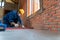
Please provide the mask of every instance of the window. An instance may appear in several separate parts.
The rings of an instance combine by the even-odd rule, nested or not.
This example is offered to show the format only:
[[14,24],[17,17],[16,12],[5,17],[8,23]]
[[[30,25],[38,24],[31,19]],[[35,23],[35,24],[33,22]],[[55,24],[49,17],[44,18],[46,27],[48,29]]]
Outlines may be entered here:
[[4,1],[2,0],[0,0],[0,7],[3,8],[4,6]]
[[40,0],[27,0],[27,16],[29,16],[33,14],[38,10],[40,9]]

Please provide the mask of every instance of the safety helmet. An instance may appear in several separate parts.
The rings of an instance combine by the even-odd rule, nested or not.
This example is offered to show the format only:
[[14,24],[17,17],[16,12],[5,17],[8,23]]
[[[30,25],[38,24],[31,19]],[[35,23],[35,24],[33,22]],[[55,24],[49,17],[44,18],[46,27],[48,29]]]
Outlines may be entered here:
[[22,14],[24,14],[24,10],[23,9],[19,9],[20,14],[24,15]]

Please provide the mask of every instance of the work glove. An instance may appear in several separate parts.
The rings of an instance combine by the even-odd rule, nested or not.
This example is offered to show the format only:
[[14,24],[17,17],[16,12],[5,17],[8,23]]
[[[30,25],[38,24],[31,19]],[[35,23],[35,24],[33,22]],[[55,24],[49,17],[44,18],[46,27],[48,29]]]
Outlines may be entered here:
[[22,24],[22,28],[25,28],[24,24],[23,26]]
[[16,28],[19,27],[19,24],[14,24],[14,25]]

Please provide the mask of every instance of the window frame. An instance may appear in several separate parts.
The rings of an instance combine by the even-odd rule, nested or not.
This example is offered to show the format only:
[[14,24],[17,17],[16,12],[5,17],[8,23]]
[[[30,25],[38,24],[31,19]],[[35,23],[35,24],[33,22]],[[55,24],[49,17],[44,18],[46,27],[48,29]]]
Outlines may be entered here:
[[[39,9],[41,13],[43,10],[43,0],[39,0],[40,4],[40,9]],[[27,1],[27,17],[29,17],[28,14],[28,0]],[[31,14],[32,16],[32,13]]]

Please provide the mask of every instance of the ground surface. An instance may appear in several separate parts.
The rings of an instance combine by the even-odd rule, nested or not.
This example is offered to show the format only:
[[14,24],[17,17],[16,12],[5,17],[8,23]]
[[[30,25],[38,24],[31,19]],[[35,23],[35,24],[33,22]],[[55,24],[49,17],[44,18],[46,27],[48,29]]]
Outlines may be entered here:
[[16,29],[12,30],[7,30],[3,32],[4,31],[0,32],[0,40],[60,40],[60,32],[54,32],[46,31],[42,30],[41,32],[41,30],[29,29]]

